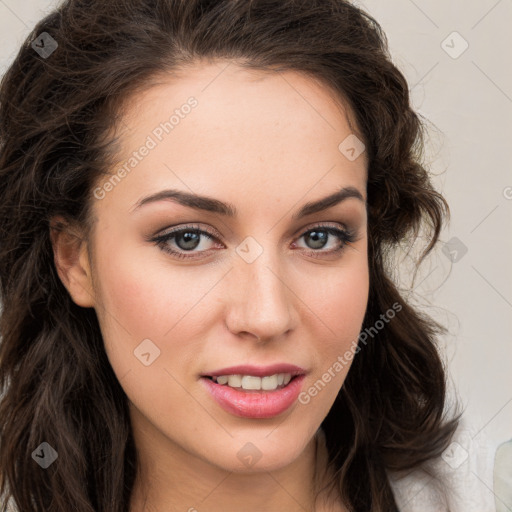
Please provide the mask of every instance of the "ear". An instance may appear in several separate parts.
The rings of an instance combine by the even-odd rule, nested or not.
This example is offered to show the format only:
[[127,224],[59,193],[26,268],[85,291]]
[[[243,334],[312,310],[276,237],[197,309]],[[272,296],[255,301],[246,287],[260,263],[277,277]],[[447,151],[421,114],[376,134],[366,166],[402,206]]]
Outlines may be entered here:
[[87,244],[80,232],[73,228],[60,216],[55,216],[50,221],[50,237],[53,249],[54,259],[55,265],[59,276],[62,282],[70,294],[73,301],[78,305],[84,307],[94,307],[94,296],[92,282],[91,267],[87,250]]

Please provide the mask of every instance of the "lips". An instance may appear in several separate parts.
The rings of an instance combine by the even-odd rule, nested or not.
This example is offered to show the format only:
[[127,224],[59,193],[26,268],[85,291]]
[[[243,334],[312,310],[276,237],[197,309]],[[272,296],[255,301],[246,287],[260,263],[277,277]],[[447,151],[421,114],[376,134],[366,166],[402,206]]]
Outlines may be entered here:
[[[259,366],[243,365],[229,367],[202,374],[200,380],[208,393],[220,407],[230,414],[251,419],[258,419],[271,418],[285,412],[296,402],[301,390],[307,371],[298,366],[282,363],[267,366]],[[252,389],[234,388],[225,384],[219,384],[217,380],[226,380],[226,378],[240,377],[257,380],[275,379],[276,374],[282,376],[287,374],[287,379],[274,390],[263,389]],[[242,386],[246,385],[242,380]]]
[[201,377],[216,377],[226,375],[248,375],[258,377],[264,377],[282,373],[288,373],[293,376],[304,375],[307,373],[305,369],[295,365],[284,363],[272,364],[274,365],[264,366],[242,365],[224,368],[201,374]]

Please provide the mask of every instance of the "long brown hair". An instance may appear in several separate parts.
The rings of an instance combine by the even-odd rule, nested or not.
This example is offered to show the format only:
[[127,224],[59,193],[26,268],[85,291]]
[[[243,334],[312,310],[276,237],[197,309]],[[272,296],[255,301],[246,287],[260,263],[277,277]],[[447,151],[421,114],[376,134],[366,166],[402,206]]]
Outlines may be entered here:
[[[323,422],[330,462],[337,473],[334,484],[350,510],[364,512],[397,510],[388,476],[390,471],[414,468],[442,454],[456,426],[456,420],[446,420],[445,373],[435,344],[442,327],[407,303],[392,280],[387,255],[395,246],[425,228],[429,237],[423,256],[432,250],[449,209],[443,197],[433,188],[422,157],[425,125],[411,107],[407,82],[389,56],[386,37],[376,20],[345,0],[69,0],[36,25],[3,78],[0,90],[0,290],[3,307],[0,323],[0,494],[12,497],[20,512],[127,512],[137,467],[126,396],[107,359],[95,311],[75,305],[56,272],[50,238],[50,218],[56,214],[86,229],[91,223],[92,190],[111,163],[113,141],[107,135],[119,117],[124,100],[149,86],[159,73],[177,73],[200,59],[229,59],[249,69],[292,70],[308,74],[336,91],[350,106],[365,144],[369,163],[367,179],[370,294],[363,328],[371,329],[394,303],[401,304],[401,312],[368,339],[357,355],[334,405]],[[44,471],[32,460],[32,452],[44,441],[58,452],[58,462]],[[30,44],[45,31],[59,46],[46,36],[48,54],[41,54]]]

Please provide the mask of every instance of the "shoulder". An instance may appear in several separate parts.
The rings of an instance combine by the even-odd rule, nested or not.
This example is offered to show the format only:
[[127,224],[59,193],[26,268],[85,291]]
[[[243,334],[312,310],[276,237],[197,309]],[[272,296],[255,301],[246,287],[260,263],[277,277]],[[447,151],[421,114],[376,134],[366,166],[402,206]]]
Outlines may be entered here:
[[422,468],[405,474],[389,473],[392,487],[400,512],[495,512],[493,488],[493,469],[495,448],[485,436],[485,434],[462,422],[455,434],[451,443],[440,458],[431,461]]

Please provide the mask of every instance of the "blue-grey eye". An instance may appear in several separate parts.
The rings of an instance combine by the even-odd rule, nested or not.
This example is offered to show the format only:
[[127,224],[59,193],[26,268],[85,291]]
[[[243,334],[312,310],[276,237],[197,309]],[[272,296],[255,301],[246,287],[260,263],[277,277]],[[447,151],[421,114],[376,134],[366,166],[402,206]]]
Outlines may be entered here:
[[[200,238],[202,235],[196,232],[189,231],[185,231],[174,235],[175,242],[177,246],[181,249],[186,250],[193,250],[198,246],[200,242]],[[183,240],[183,243],[180,243],[180,240]]]
[[324,230],[315,230],[317,229],[309,231],[307,234],[303,235],[305,239],[309,239],[312,243],[309,248],[315,249],[319,249],[323,248],[326,243],[328,239],[329,233]]

